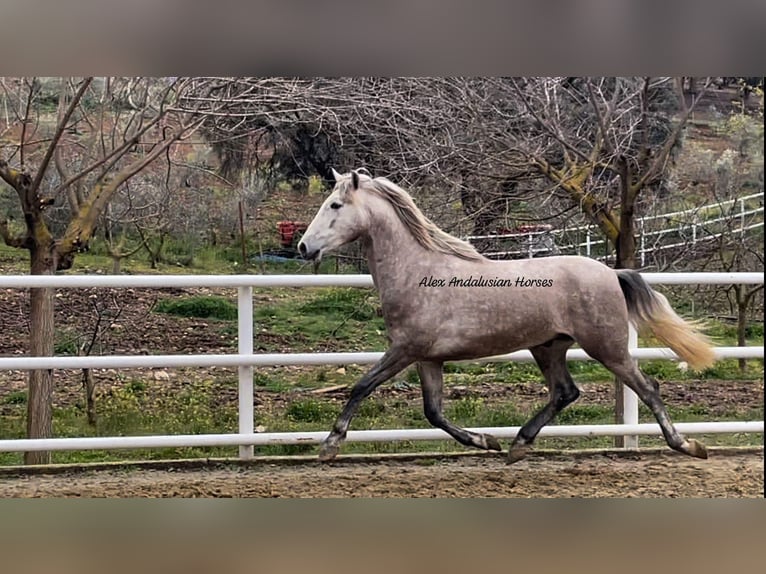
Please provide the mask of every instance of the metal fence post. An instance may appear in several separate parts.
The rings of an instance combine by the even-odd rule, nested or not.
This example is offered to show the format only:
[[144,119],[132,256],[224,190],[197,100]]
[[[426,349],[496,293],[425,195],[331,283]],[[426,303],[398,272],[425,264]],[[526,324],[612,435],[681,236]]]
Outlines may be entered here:
[[[238,434],[252,434],[254,430],[254,408],[253,367],[240,365],[238,369]],[[251,355],[253,351],[253,288],[249,286],[239,286],[238,291],[238,351],[240,355]],[[250,445],[239,446],[239,459],[250,459],[254,457],[254,447]]]
[[[623,424],[629,425],[638,424],[638,398],[635,392],[626,386],[623,389]],[[631,323],[629,326],[629,349],[631,352],[638,347],[638,335],[636,330]],[[638,449],[638,436],[634,435],[627,435],[623,437],[623,447],[627,449]]]

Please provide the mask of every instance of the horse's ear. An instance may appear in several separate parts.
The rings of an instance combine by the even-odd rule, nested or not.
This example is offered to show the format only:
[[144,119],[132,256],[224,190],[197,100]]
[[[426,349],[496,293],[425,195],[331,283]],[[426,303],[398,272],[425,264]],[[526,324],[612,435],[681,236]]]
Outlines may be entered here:
[[332,174],[336,182],[340,181],[341,177],[342,177],[340,173],[338,172],[333,168],[332,169]]
[[356,171],[352,171],[352,177],[353,189],[355,189],[355,190],[359,188],[359,175]]

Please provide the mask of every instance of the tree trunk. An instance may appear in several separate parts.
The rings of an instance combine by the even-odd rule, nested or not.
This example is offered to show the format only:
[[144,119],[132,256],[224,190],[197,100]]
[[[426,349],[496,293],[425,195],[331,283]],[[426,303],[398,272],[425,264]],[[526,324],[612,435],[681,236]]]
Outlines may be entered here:
[[[52,410],[53,376],[52,370],[33,370],[29,372],[27,414],[27,438],[52,438]],[[54,355],[54,288],[32,288],[30,292],[30,354],[34,357],[45,357]],[[31,275],[52,275],[55,268],[52,246],[44,246],[31,249]],[[25,464],[49,464],[51,460],[51,453],[47,451],[25,452],[24,459]]]
[[241,242],[242,268],[242,272],[246,271],[248,267],[247,254],[246,240],[244,222],[244,212],[243,201],[240,199],[238,203],[239,226],[240,238]]
[[88,422],[90,426],[95,427],[97,424],[97,418],[95,404],[95,381],[91,369],[83,369],[82,371],[84,391],[85,391],[86,405],[86,413]]
[[[737,302],[737,342],[738,346],[742,347],[746,346],[747,313],[748,299],[745,285],[735,285],[735,291]],[[746,359],[738,359],[738,367],[741,373],[745,373],[747,367],[747,363]]]
[[617,162],[618,166],[621,196],[619,224],[619,231],[616,243],[616,258],[615,269],[636,269],[636,245],[634,229],[635,207],[635,201],[637,194],[632,188],[632,171],[626,158],[620,158]]
[[[615,247],[616,256],[615,269],[634,269],[636,265],[636,245],[634,233],[634,219],[635,211],[634,207],[636,195],[631,188],[632,180],[631,171],[628,161],[622,157],[617,160],[619,176],[621,201],[620,206],[619,230]],[[624,382],[616,377],[614,382],[615,400],[615,424],[622,424],[625,420],[624,404],[625,390]],[[625,445],[624,436],[615,436],[614,446],[622,449]]]

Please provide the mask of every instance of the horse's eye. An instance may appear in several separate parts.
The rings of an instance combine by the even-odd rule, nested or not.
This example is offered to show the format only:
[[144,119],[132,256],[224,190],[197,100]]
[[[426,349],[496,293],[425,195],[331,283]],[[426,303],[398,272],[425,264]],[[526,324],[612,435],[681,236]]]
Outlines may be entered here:
[[338,202],[334,202],[330,204],[331,209],[332,209],[336,210],[341,208],[343,204]]

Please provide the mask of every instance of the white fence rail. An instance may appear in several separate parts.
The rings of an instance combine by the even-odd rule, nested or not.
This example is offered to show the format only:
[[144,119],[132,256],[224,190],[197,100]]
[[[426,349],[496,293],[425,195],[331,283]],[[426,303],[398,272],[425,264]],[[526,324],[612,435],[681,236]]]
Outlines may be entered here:
[[[236,288],[238,292],[238,354],[108,356],[0,357],[0,370],[111,368],[195,367],[206,366],[237,367],[239,371],[239,424],[237,433],[228,434],[121,437],[29,439],[0,440],[0,451],[69,450],[182,447],[240,446],[240,458],[252,458],[254,446],[273,444],[313,444],[322,441],[328,432],[255,433],[253,403],[253,367],[265,366],[357,364],[375,363],[382,356],[381,352],[253,354],[253,288],[278,287],[373,287],[370,275],[224,275],[220,276],[190,275],[138,275],[134,276],[104,275],[29,276],[0,276],[0,288],[174,288],[205,287]],[[543,429],[540,436],[626,436],[626,447],[636,447],[638,435],[659,435],[661,430],[657,424],[638,424],[638,402],[634,393],[626,388],[624,405],[625,425],[552,425]],[[763,273],[647,273],[642,276],[651,284],[763,284]],[[348,441],[442,440],[451,438],[439,429],[402,429],[348,432]],[[678,423],[679,431],[687,433],[763,433],[764,421],[731,422]],[[637,359],[676,359],[675,353],[665,348],[638,348],[634,332],[631,338],[631,355]],[[764,358],[763,347],[716,347],[717,358]],[[533,361],[528,350],[509,354],[484,358],[481,362],[514,361]],[[489,432],[501,438],[512,438],[519,431],[518,426],[474,430]],[[583,350],[573,349],[566,356],[571,360],[592,360]]]
[[[638,236],[637,252],[642,266],[646,264],[646,256],[655,251],[683,247],[689,247],[715,239],[727,233],[743,233],[763,226],[763,192],[691,209],[637,218],[635,224]],[[596,247],[602,252],[608,244],[602,233],[591,225],[576,226],[578,227],[488,235],[465,236],[464,240],[525,241],[524,248],[498,251],[484,251],[484,255],[491,258],[522,257],[533,257],[537,252],[550,253],[555,248],[561,254],[582,254],[588,257],[595,257]],[[713,224],[737,220],[735,228],[724,231]],[[661,243],[664,236],[685,236],[684,242]],[[674,225],[657,229],[650,228],[655,221]],[[760,200],[760,206],[748,210],[745,203]],[[568,235],[582,238],[574,242],[561,243]],[[597,258],[603,261],[604,255]]]

